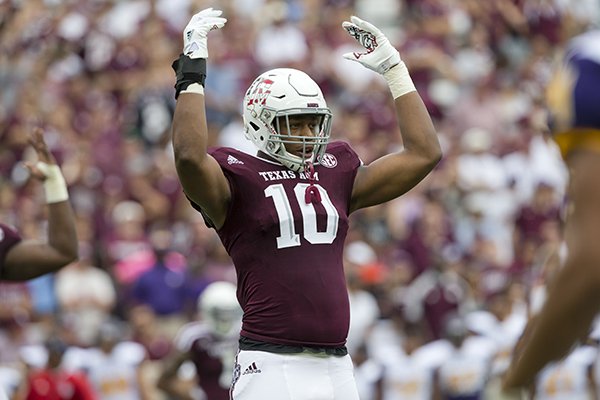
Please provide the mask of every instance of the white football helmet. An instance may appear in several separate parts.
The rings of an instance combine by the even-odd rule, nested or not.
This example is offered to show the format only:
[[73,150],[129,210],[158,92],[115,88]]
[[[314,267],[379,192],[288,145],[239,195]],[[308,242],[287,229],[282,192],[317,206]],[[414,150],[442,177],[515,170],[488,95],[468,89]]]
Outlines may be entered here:
[[[330,138],[332,114],[326,103],[320,88],[306,73],[295,69],[285,68],[279,68],[265,72],[255,79],[244,96],[243,113],[245,136],[261,151],[272,157],[285,166],[295,171],[303,171],[308,163],[319,164]],[[282,133],[280,128],[284,123],[287,127],[286,132],[291,132],[289,125],[289,117],[294,115],[315,115],[319,117],[319,125],[313,136],[301,136]],[[302,156],[289,153],[285,146],[292,143],[302,145]]]
[[198,299],[198,307],[203,321],[207,323],[213,333],[219,336],[225,336],[240,332],[233,332],[240,327],[242,312],[236,296],[236,286],[230,282],[220,281],[212,283],[203,290]]

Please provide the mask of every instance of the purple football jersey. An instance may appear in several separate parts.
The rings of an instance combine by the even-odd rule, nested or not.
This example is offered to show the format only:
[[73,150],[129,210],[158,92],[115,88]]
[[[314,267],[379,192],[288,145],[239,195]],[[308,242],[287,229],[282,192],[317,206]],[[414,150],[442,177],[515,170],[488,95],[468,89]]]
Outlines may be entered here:
[[1,273],[4,267],[5,259],[9,249],[21,241],[20,235],[13,229],[5,225],[0,223],[0,279],[2,275]]
[[238,279],[237,297],[244,311],[242,333],[247,338],[275,344],[338,347],[345,345],[349,323],[349,304],[343,266],[343,248],[348,228],[349,204],[355,176],[361,161],[355,152],[344,142],[334,142],[329,145],[320,165],[315,166],[314,183],[322,201],[305,203],[305,194],[310,183],[306,174],[292,171],[275,162],[228,148],[211,149],[210,154],[218,161],[230,184],[232,199],[225,223],[217,232],[235,265]]

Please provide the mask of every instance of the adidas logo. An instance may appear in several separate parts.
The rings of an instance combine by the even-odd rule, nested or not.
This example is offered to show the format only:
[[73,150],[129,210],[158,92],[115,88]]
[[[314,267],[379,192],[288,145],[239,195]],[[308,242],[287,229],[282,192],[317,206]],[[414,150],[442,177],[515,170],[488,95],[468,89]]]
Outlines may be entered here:
[[242,374],[243,375],[253,374],[263,372],[259,369],[258,369],[254,361],[253,363],[246,368]]
[[241,164],[243,165],[244,163],[231,155],[229,155],[227,159],[227,161],[229,165],[236,164]]

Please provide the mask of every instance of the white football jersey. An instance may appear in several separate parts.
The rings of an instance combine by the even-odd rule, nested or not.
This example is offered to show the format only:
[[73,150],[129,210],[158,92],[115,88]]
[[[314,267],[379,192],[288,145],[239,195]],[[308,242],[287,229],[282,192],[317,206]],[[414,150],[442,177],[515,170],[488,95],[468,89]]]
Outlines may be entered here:
[[86,367],[89,379],[102,400],[135,400],[140,399],[139,385],[138,380],[138,369],[141,363],[145,358],[146,354],[145,350],[140,344],[132,342],[122,342],[117,344],[111,353],[107,354],[97,350],[90,354],[89,363]]
[[522,333],[527,323],[527,316],[519,310],[512,314],[503,321],[500,321],[490,313],[486,311],[476,311],[467,315],[466,319],[469,330],[494,341],[497,346],[497,352],[492,362],[491,373],[494,376],[500,376],[506,371],[510,364],[514,348]]
[[565,359],[559,362],[552,363],[543,369],[536,380],[536,399],[541,400],[586,400],[590,399],[590,384],[588,376],[588,371],[596,356],[597,352],[596,348],[589,346],[584,346],[576,349]]
[[354,376],[360,400],[373,400],[376,398],[375,394],[378,381],[382,379],[383,370],[383,366],[374,360],[370,359],[359,365],[355,365],[354,370]]
[[491,362],[496,350],[495,344],[489,339],[481,337],[470,337],[465,339],[461,347],[453,349],[452,353],[448,358],[440,367],[438,373],[439,384],[440,388],[445,395],[453,396],[482,395],[485,389],[490,374]]
[[0,400],[8,400],[16,392],[24,377],[22,373],[18,367],[4,366],[0,365]]
[[384,399],[389,400],[414,400],[431,399],[433,394],[434,380],[434,372],[447,358],[451,353],[450,345],[446,342],[442,341],[436,341],[424,345],[412,353],[399,358],[387,360],[384,372]]

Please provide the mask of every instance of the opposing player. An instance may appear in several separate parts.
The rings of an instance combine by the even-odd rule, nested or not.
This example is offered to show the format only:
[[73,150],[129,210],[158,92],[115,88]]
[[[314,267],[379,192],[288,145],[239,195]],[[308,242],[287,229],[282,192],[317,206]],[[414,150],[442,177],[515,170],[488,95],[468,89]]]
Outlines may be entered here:
[[40,128],[36,128],[32,133],[29,140],[38,155],[38,162],[34,164],[25,164],[30,171],[32,176],[42,181],[48,206],[48,234],[47,241],[29,240],[22,240],[18,232],[4,224],[0,223],[0,280],[15,281],[22,281],[34,278],[47,273],[54,272],[76,259],[78,255],[78,245],[73,212],[68,199],[67,187],[59,166],[44,141],[43,132]]
[[167,365],[159,380],[159,387],[170,395],[176,397],[193,399],[193,388],[186,387],[178,382],[178,373],[180,368],[185,362],[190,361],[194,364],[198,385],[207,399],[215,400],[228,400],[231,381],[241,321],[242,312],[236,297],[236,287],[233,283],[219,281],[210,284],[201,294],[198,300],[198,309],[202,320],[184,325],[175,339],[175,344],[177,351]]
[[349,215],[358,209],[380,204],[398,197],[419,183],[441,159],[440,145],[430,117],[398,52],[378,28],[356,17],[342,27],[364,47],[364,51],[345,54],[345,58],[355,61],[383,75],[392,91],[404,148],[366,165],[345,141],[330,142],[332,115],[317,84],[306,73],[293,69],[276,69],[265,72],[254,80],[243,99],[244,134],[258,149],[257,155],[251,155],[229,148],[208,148],[203,84],[206,75],[207,33],[212,29],[223,27],[226,21],[218,10],[206,9],[193,16],[184,32],[184,52],[173,65],[177,75],[176,90],[177,103],[173,123],[173,142],[177,172],[185,192],[192,204],[216,230],[235,265],[238,279],[237,296],[244,313],[231,394],[233,399],[321,399],[352,400],[358,398],[350,357],[345,346],[349,323],[349,307],[342,260]]
[[125,331],[119,321],[106,320],[99,326],[97,334],[97,347],[84,350],[81,362],[81,369],[85,371],[90,384],[100,399],[105,400],[144,400],[152,398],[144,369],[147,359],[147,352],[142,344],[125,339]]
[[505,377],[504,388],[508,390],[531,384],[539,371],[551,362],[564,356],[578,340],[586,337],[593,319],[600,310],[600,247],[597,242],[600,235],[600,44],[600,31],[592,31],[573,38],[566,50],[565,61],[556,73],[548,89],[548,104],[553,117],[553,128],[558,145],[569,168],[570,180],[568,191],[569,211],[566,221],[565,234],[568,250],[567,258],[563,266],[549,285],[547,300],[539,314],[530,322],[510,368]]

